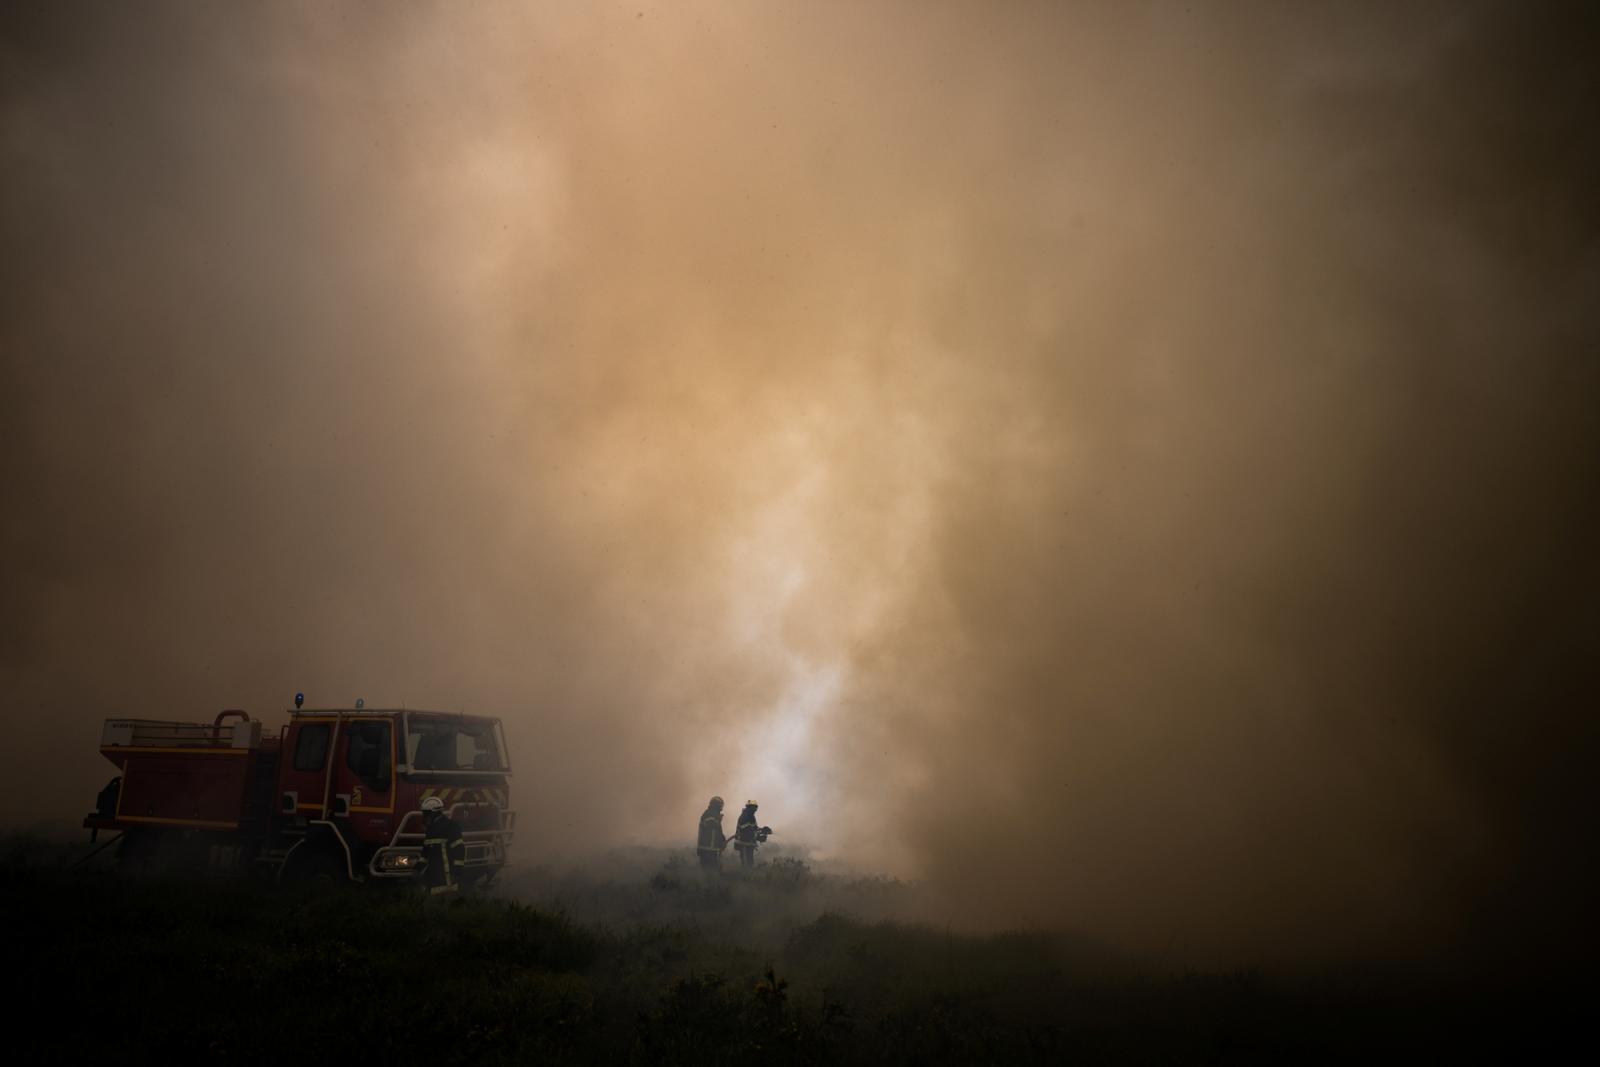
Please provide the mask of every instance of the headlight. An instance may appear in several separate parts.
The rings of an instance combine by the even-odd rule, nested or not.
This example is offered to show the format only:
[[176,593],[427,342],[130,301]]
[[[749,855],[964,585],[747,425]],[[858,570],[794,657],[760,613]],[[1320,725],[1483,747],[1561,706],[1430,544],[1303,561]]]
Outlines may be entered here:
[[390,853],[382,857],[379,865],[382,870],[410,870],[420,867],[420,856],[408,853]]

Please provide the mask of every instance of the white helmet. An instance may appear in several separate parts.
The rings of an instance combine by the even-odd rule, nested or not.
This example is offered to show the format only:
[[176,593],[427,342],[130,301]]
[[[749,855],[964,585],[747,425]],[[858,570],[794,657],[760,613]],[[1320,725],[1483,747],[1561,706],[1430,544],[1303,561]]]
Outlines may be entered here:
[[442,801],[439,797],[431,796],[422,800],[420,807],[421,811],[425,814],[442,814],[444,810],[444,806]]

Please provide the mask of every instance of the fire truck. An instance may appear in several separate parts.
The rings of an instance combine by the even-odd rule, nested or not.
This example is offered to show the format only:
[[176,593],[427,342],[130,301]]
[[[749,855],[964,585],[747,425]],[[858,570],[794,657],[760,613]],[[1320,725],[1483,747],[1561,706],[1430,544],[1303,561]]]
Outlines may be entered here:
[[268,876],[280,880],[337,880],[373,884],[398,883],[417,878],[423,866],[423,799],[437,796],[463,831],[467,859],[456,870],[464,887],[486,885],[505,864],[516,820],[509,803],[510,768],[501,724],[498,718],[418,710],[302,710],[297,707],[273,734],[243,710],[224,710],[208,723],[116,718],[104,722],[99,750],[118,770],[83,823],[93,838],[101,831],[116,831],[118,865]]

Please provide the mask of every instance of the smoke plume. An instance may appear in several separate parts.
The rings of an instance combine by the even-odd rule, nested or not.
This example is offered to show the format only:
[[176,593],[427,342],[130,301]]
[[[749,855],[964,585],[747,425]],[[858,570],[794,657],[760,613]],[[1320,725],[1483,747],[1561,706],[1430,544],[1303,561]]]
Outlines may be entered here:
[[10,708],[1,759],[15,823],[73,819],[110,772],[93,750],[104,716],[205,717],[226,706],[272,715],[299,689],[316,705],[443,707],[506,717],[525,861],[612,845],[687,839],[705,796],[754,797],[780,833],[863,868],[923,879],[967,925],[1068,925],[1141,950],[1248,959],[1487,945],[1553,953],[1596,884],[1582,859],[1597,748],[1600,258],[1597,21],[1592,7],[1470,4],[633,4],[9,5],[0,20],[0,480],[0,683]]

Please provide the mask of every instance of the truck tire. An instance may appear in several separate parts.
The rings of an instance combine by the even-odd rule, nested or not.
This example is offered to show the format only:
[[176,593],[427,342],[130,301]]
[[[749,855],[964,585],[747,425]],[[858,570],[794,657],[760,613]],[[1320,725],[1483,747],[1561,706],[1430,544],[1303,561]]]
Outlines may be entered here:
[[115,862],[117,869],[133,873],[153,873],[158,869],[163,850],[165,834],[161,831],[137,828],[125,830],[117,848]]
[[285,861],[279,879],[287,883],[330,885],[342,884],[348,881],[343,857],[311,841],[306,841],[292,850]]

